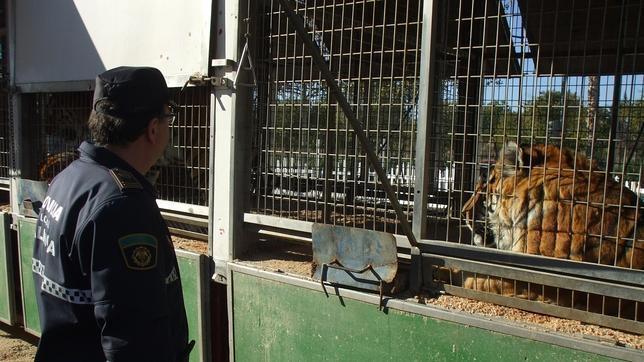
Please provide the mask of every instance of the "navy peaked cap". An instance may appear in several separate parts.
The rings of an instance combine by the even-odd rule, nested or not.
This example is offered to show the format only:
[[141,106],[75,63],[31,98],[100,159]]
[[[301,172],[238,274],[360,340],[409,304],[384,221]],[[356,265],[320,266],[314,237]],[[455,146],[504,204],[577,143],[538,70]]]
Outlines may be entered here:
[[93,108],[96,112],[103,113],[116,117],[126,119],[136,118],[153,117],[161,112],[164,104],[172,104],[169,91],[163,75],[158,69],[151,67],[136,67],[122,66],[105,71],[98,75],[96,79],[93,104]]

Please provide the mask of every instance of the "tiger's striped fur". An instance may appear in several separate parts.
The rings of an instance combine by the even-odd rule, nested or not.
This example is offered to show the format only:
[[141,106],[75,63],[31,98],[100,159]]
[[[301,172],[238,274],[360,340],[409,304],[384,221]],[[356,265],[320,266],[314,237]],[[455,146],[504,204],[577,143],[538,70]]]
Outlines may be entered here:
[[[637,195],[600,171],[593,162],[582,155],[575,156],[572,151],[551,145],[539,144],[521,147],[514,143],[508,143],[501,154],[487,181],[476,184],[474,194],[464,206],[462,211],[476,241],[484,239],[498,249],[616,266],[640,270],[644,269],[644,211]],[[560,290],[556,297],[545,292],[540,294],[542,286],[532,284],[530,289],[527,283],[495,277],[478,277],[471,273],[465,273],[464,288],[551,302],[570,290]],[[482,230],[474,221],[482,215],[487,219],[485,223],[490,230]],[[492,242],[483,236],[492,230]]]
[[[470,210],[475,205],[485,209],[489,226],[494,236],[496,246],[500,249],[574,260],[606,264],[635,269],[644,269],[644,212],[638,202],[637,195],[598,170],[592,162],[582,155],[575,156],[572,151],[551,145],[538,145],[519,147],[514,143],[509,143],[502,153],[485,185],[477,185],[476,192],[462,210],[470,219],[474,218]],[[481,192],[487,192],[487,197],[481,197]]]

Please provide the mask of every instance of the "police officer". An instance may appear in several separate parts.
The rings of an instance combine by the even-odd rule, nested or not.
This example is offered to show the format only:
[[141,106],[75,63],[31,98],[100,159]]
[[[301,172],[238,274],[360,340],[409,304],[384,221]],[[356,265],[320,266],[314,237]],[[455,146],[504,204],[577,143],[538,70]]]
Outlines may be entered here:
[[34,275],[42,333],[35,361],[186,361],[194,342],[188,343],[188,330],[178,266],[168,231],[157,206],[154,189],[143,176],[161,156],[169,140],[169,128],[175,117],[165,80],[158,69],[146,67],[119,67],[100,74],[96,79],[93,109],[89,122],[89,129],[94,143],[85,142],[79,147],[80,157],[53,179],[40,209],[32,268]]

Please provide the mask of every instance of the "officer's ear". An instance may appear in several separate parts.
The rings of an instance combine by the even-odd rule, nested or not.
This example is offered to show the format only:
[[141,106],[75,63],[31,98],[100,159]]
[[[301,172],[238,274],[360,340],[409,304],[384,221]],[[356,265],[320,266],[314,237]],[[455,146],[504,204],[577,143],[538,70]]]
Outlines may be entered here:
[[148,126],[145,130],[145,133],[144,133],[147,140],[151,143],[155,144],[159,142],[160,132],[160,121],[161,121],[158,117],[154,117],[148,124]]

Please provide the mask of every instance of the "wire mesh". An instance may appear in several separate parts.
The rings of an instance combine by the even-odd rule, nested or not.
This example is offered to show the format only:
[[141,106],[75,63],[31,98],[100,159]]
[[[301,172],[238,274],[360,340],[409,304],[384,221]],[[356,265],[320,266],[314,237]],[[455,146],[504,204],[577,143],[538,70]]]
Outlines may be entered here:
[[[641,270],[644,266],[644,232],[641,136],[644,128],[644,77],[642,16],[644,5],[641,1],[460,0],[439,3],[436,70],[435,121],[430,124],[430,178],[427,221],[428,239],[480,246]],[[605,315],[644,321],[643,302],[581,292],[460,271],[458,275],[439,278],[442,284],[462,283],[469,288],[537,300]]]
[[[209,110],[210,94],[208,88],[194,87],[180,93],[178,89],[171,89],[174,101],[179,105],[176,121],[171,128],[171,139],[165,156],[154,169],[158,171],[155,184],[159,199],[197,205],[207,205],[209,158]],[[28,162],[38,165],[34,172],[39,180],[49,181],[78,157],[77,149],[82,141],[89,139],[87,123],[92,107],[92,92],[66,92],[64,93],[46,93],[24,94],[23,99],[23,122],[29,145],[22,145],[21,151],[31,158]],[[0,157],[4,155],[0,148]],[[1,137],[0,146],[4,144]]]
[[208,193],[210,148],[209,144],[210,136],[210,87],[188,87],[182,92],[178,89],[172,89],[172,97],[179,107],[177,117],[171,128],[171,135],[170,144],[161,162],[158,163],[157,169],[159,173],[156,182],[158,197],[163,200],[204,206],[208,206]]
[[8,178],[11,164],[11,154],[10,156],[12,139],[11,134],[11,128],[9,116],[9,96],[8,89],[0,84],[0,178]]
[[[372,168],[367,164],[366,155],[346,119],[295,32],[276,0],[262,2],[248,1],[248,37],[259,86],[254,91],[254,120],[256,124],[252,165],[252,212],[312,222],[320,222],[400,233],[396,216]],[[419,80],[420,44],[422,2],[402,0],[368,1],[340,1],[315,0],[295,2],[295,11],[303,18],[309,34],[317,45],[341,89],[364,128],[375,149],[404,210],[410,218],[413,210],[414,158]]]
[[36,93],[23,95],[23,105],[22,114],[23,130],[28,135],[24,138],[26,142],[19,146],[17,152],[22,152],[28,162],[38,167],[34,170],[24,170],[27,177],[34,177],[39,180],[50,181],[77,157],[77,149],[81,142],[89,138],[87,122],[92,106],[92,92],[65,92],[63,93]]

